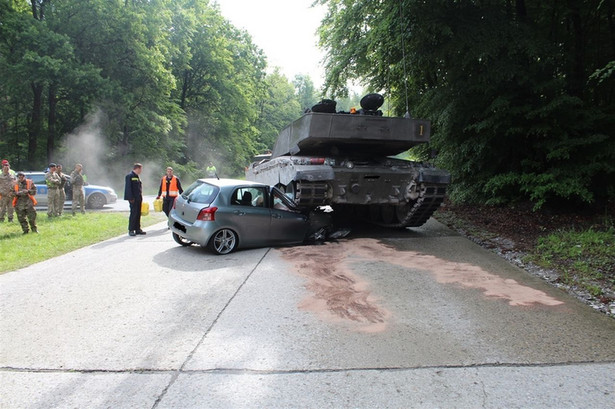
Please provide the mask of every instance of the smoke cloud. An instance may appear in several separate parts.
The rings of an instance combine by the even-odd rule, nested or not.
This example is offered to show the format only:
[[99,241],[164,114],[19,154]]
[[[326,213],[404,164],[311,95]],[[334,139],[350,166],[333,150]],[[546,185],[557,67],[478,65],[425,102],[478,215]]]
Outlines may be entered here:
[[106,153],[110,151],[106,140],[101,131],[101,123],[106,120],[103,111],[99,109],[94,112],[86,116],[85,123],[80,126],[72,133],[65,137],[59,152],[58,156],[55,161],[62,164],[64,172],[70,174],[77,162],[83,164],[83,172],[87,177],[89,183],[103,185],[107,185],[117,188],[117,182],[113,174],[114,169],[106,163]]
[[86,116],[84,123],[77,128],[70,134],[66,135],[53,161],[62,164],[64,173],[70,174],[77,163],[81,163],[83,167],[83,172],[87,177],[88,183],[98,185],[109,186],[115,189],[119,200],[123,200],[125,177],[132,169],[134,162],[139,162],[143,164],[143,171],[141,178],[143,182],[144,194],[156,194],[160,179],[165,172],[167,165],[147,158],[138,158],[134,161],[127,158],[113,158],[113,149],[104,133],[108,119],[106,115],[101,109],[97,110]]

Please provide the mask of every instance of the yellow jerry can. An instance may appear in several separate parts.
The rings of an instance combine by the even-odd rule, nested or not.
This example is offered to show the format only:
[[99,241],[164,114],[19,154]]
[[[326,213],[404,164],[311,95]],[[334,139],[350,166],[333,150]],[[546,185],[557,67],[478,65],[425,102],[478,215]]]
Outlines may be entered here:
[[163,200],[159,198],[160,199],[155,199],[153,203],[154,211],[157,212],[161,212],[163,207]]
[[142,202],[141,209],[141,215],[144,216],[148,215],[149,213],[149,203],[145,202]]

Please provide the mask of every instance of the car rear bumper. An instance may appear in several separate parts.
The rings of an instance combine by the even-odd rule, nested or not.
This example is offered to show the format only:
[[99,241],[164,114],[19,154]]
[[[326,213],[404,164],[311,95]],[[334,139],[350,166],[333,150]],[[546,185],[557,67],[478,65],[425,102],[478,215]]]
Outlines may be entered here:
[[175,216],[171,213],[168,220],[168,225],[171,231],[192,242],[202,246],[206,246],[210,238],[215,231],[216,227],[214,222],[206,222],[198,221],[193,224],[187,222]]

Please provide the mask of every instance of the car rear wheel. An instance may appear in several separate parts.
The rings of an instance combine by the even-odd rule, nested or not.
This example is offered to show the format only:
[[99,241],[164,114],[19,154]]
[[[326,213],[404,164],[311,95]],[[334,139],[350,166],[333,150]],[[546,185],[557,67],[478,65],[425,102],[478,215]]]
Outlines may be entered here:
[[236,249],[238,242],[236,234],[232,230],[228,229],[221,229],[214,234],[211,238],[208,245],[209,249],[215,253],[219,255],[229,254]]
[[106,204],[106,200],[105,196],[99,193],[94,193],[89,196],[89,197],[87,201],[87,207],[90,208],[97,209],[101,209]]
[[183,246],[189,246],[193,244],[193,242],[184,238],[175,233],[172,234],[174,240],[179,244]]

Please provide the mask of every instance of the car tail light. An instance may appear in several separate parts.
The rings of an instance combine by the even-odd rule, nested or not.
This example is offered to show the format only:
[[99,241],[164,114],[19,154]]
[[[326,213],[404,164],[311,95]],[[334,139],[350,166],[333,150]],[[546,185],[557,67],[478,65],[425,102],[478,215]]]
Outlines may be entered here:
[[219,209],[216,207],[208,207],[210,208],[205,208],[200,211],[197,220],[206,221],[215,221],[215,212]]

